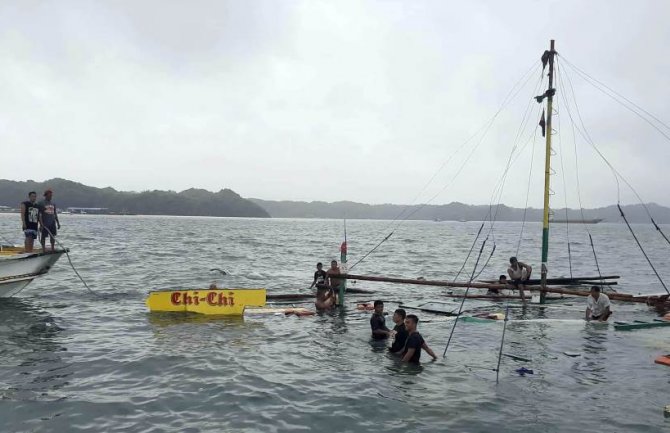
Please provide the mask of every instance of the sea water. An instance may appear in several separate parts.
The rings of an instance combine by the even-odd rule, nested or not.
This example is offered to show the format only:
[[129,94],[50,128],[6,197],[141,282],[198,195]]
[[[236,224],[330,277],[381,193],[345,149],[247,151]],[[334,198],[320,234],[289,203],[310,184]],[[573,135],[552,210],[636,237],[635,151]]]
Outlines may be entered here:
[[[144,301],[150,289],[203,288],[214,282],[226,287],[267,288],[269,293],[307,293],[317,261],[337,260],[343,235],[342,220],[310,220],[64,215],[59,240],[70,249],[73,263],[96,294],[89,292],[76,277],[64,256],[46,276],[35,281],[16,298],[0,300],[0,432],[269,432],[311,430],[342,432],[433,432],[442,431],[497,432],[658,432],[670,430],[670,421],[662,413],[669,401],[670,368],[652,363],[655,357],[670,352],[670,328],[659,328],[625,332],[581,322],[585,307],[583,298],[550,303],[547,308],[511,309],[515,319],[563,319],[509,322],[502,351],[530,361],[503,357],[496,384],[496,369],[503,323],[458,323],[446,359],[441,356],[454,319],[414,310],[420,317],[419,330],[440,358],[432,362],[424,352],[421,366],[405,366],[370,338],[369,313],[355,309],[355,302],[384,299],[389,313],[402,302],[443,299],[444,288],[350,281],[350,286],[375,291],[375,295],[349,296],[345,310],[307,317],[212,318],[203,316],[148,313]],[[406,221],[397,226],[389,221],[347,221],[350,266],[395,228],[394,235],[351,272],[411,278],[454,279],[472,246],[481,223]],[[604,223],[588,226],[551,225],[550,276],[574,276],[598,275],[587,230],[592,234],[601,273],[622,275],[616,290],[628,293],[651,293],[663,290],[624,225]],[[518,223],[496,223],[492,231],[487,224],[459,278],[470,278],[483,240],[487,241],[475,275],[497,247],[479,278],[494,278],[505,273],[511,254],[534,267],[533,275],[539,277],[541,225]],[[660,274],[670,282],[670,246],[648,225],[633,225]],[[614,320],[653,319],[655,314],[643,305],[613,303]],[[21,244],[18,215],[0,215],[0,235]],[[495,304],[486,311],[503,312],[505,304]],[[467,300],[464,309],[477,308],[477,301]],[[535,373],[522,376],[515,371],[524,367]],[[223,276],[212,268],[226,269],[231,275]],[[566,239],[569,233],[571,251],[569,260]]]

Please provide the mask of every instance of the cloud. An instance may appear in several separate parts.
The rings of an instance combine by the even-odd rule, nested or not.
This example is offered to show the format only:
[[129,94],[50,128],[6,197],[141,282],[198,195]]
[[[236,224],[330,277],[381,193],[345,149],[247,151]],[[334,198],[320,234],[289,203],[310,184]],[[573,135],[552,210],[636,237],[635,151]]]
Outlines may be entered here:
[[[670,32],[662,21],[670,6],[656,2],[589,2],[588,7],[579,2],[470,2],[463,4],[434,1],[311,1],[87,2],[65,1],[6,4],[0,6],[0,140],[2,176],[13,179],[64,177],[90,184],[131,190],[205,188],[212,190],[229,187],[243,195],[268,199],[331,200],[408,203],[420,194],[417,201],[488,203],[500,178],[539,74],[533,76],[517,97],[498,117],[485,138],[468,159],[476,141],[462,149],[424,191],[423,187],[445,161],[496,112],[512,85],[536,62],[552,36],[557,39],[558,53],[655,114],[667,112],[665,76],[670,60],[661,54]],[[668,204],[663,187],[670,179],[665,168],[669,144],[660,134],[581,80],[567,65],[564,72],[570,74],[582,117],[597,145],[647,200]],[[543,143],[536,136],[534,153],[531,139],[509,173],[501,201],[521,207],[526,199],[531,153],[533,157],[530,205],[541,206]],[[598,156],[578,137],[581,188],[584,206],[611,204],[617,195],[613,178]],[[559,98],[560,138],[565,170],[556,158],[553,186],[562,206],[562,177],[565,172],[569,206],[577,203],[572,132]],[[533,104],[524,137],[535,127],[538,107]]]

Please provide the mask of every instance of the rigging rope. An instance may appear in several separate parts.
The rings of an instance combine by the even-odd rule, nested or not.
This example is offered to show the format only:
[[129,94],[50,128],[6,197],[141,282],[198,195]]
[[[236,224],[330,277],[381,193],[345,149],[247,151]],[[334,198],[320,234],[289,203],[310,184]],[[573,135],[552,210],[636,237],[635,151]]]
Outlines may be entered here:
[[[586,131],[585,135],[577,128],[578,131],[585,137],[587,142],[591,145],[600,157],[601,157],[614,173],[617,184],[618,194],[618,203],[620,200],[619,179],[621,179],[628,188],[632,191],[647,214],[656,229],[668,244],[670,244],[670,240],[656,223],[648,207],[637,191],[622,174],[617,171],[597,148]],[[566,72],[566,77],[570,86],[578,113],[579,115],[579,111],[574,94],[574,90],[572,87],[572,83],[568,74]],[[638,107],[650,116],[670,130],[670,127],[648,112],[640,107]],[[634,105],[638,106],[631,102],[626,98],[621,95],[620,96]],[[583,126],[583,121],[580,114],[580,120]],[[573,65],[569,65],[575,69],[577,68]],[[588,83],[590,84],[597,88],[593,83]]]
[[[595,88],[611,98],[624,107],[635,114],[650,125],[666,138],[670,141],[670,136],[651,121],[640,113],[640,111],[646,114],[662,126],[669,130],[670,130],[670,126],[648,111],[633,102],[613,89],[585,72],[570,62],[564,56],[560,56],[570,68],[571,68],[587,82]],[[624,103],[612,95],[613,94],[621,98],[637,109],[637,111]],[[606,92],[602,87],[606,88],[610,93]],[[595,81],[598,85],[594,84]]]
[[455,320],[450,333],[445,349],[443,353],[443,357],[446,357],[446,354],[454,333],[459,317],[462,312],[463,306],[468,294],[471,284],[474,279],[474,276],[486,243],[488,238],[488,237],[484,239],[481,247],[474,267],[464,294]]
[[661,284],[668,294],[670,294],[670,290],[667,287],[655,268],[652,263],[642,246],[630,225],[627,220],[621,206],[617,203],[617,207],[620,213],[632,235],[650,266],[654,272]]
[[[49,234],[55,241],[63,250],[72,269],[76,275],[83,284],[88,291],[94,295],[98,297],[104,297],[96,292],[97,291],[92,290],[80,274],[74,265],[70,257],[69,253],[69,249],[63,245],[58,238],[54,235],[52,233],[47,227],[43,226]],[[46,243],[46,238],[45,241]]]
[[501,105],[492,117],[483,124],[478,131],[466,140],[440,167],[424,186],[413,202],[415,202],[419,197],[453,158],[457,154],[471,141],[481,134],[481,138],[477,142],[473,148],[449,182],[436,194],[424,203],[418,206],[401,220],[400,217],[415,205],[413,204],[407,205],[387,226],[384,232],[395,224],[391,232],[354,264],[350,269],[361,262],[376,250],[391,237],[401,224],[422,209],[428,205],[447,189],[459,175],[474,153],[484,140],[494,122],[505,107],[514,100],[521,90],[525,87],[532,77],[535,70],[540,67],[535,61],[531,66],[514,85],[506,95]]
[[466,257],[466,258],[461,267],[455,276],[453,280],[455,282],[460,275],[466,265],[469,258],[471,254],[484,227],[485,223],[483,221],[479,229],[471,247]]
[[[558,97],[556,101],[556,106],[557,132],[558,146],[560,158],[561,170],[564,195],[565,223],[566,231],[567,247],[569,263],[569,269],[571,279],[573,275],[571,256],[571,250],[570,241],[568,212],[567,193],[567,189],[565,177],[565,171],[563,157],[563,152],[561,136],[561,130],[559,110],[558,111],[559,104]],[[597,265],[597,258],[596,260],[596,267]]]

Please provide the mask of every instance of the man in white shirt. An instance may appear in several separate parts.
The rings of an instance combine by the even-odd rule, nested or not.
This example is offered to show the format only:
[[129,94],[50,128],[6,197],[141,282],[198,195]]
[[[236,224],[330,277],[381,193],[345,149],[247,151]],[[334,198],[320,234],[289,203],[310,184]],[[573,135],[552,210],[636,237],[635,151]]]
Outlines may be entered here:
[[603,322],[607,321],[612,313],[610,309],[610,301],[607,295],[600,293],[600,286],[592,286],[590,294],[587,298],[586,321],[595,320]]

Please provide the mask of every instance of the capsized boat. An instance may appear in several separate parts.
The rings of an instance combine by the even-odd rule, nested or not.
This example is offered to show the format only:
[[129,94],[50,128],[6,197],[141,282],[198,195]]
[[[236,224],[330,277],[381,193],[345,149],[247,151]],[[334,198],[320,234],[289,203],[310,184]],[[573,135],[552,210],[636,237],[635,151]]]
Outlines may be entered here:
[[266,307],[266,289],[243,289],[225,288],[223,289],[164,290],[150,292],[145,304],[151,312],[188,312],[211,315],[243,316],[246,307]]
[[62,255],[69,250],[64,249],[57,249],[44,252],[36,250],[32,252],[27,252],[21,247],[0,245],[0,298],[13,296],[17,294],[36,278],[49,272],[51,268]]

